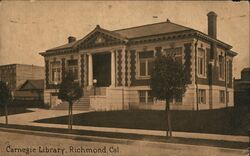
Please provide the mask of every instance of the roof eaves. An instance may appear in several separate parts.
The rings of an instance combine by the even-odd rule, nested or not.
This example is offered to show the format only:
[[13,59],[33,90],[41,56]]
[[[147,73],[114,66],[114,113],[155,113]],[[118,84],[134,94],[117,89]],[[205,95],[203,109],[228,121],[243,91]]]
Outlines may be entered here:
[[176,31],[173,32],[165,33],[156,34],[152,35],[143,36],[131,38],[129,39],[132,40],[148,37],[152,37],[162,35],[167,35],[178,34],[182,33],[191,32],[192,34],[192,29],[188,30]]
[[229,50],[228,53],[229,54],[233,56],[239,55],[238,54],[238,53],[231,50]]
[[228,44],[217,39],[215,39],[211,37],[204,33],[197,30],[195,30],[197,35],[201,37],[203,37],[207,39],[208,40],[212,41],[213,42],[217,42],[215,43],[219,44],[224,47],[228,49],[231,49],[232,47],[232,46]]

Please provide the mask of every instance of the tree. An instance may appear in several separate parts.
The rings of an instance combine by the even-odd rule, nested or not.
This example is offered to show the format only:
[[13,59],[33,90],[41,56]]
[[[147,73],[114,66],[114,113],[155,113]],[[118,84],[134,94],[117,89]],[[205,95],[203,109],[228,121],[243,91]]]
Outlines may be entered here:
[[11,102],[12,98],[11,92],[8,87],[6,83],[7,82],[0,81],[0,104],[3,108],[4,106],[5,120],[6,125],[8,125],[8,110],[7,105]]
[[167,56],[159,54],[156,58],[154,62],[154,65],[153,70],[151,74],[151,80],[150,84],[152,91],[152,96],[156,98],[158,100],[165,100],[166,104],[165,111],[166,111],[167,123],[166,135],[171,137],[172,135],[172,131],[170,115],[170,101],[174,99],[174,98],[181,97],[183,96],[186,90],[186,86],[187,82],[186,80],[186,76],[183,65],[172,56]]
[[65,78],[63,79],[59,89],[58,98],[69,103],[68,113],[69,111],[68,120],[68,127],[71,131],[72,130],[73,118],[72,111],[73,113],[73,103],[79,99],[82,95],[82,89],[78,84],[74,83],[74,79],[72,74],[67,74]]

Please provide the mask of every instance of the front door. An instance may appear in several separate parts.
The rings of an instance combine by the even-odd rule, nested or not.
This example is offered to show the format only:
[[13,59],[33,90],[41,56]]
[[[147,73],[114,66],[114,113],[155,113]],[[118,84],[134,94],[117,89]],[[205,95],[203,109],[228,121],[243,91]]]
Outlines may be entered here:
[[96,79],[97,81],[96,87],[103,87],[110,86],[111,84],[111,54],[109,53],[101,53],[97,54],[94,54],[93,57],[93,79]]

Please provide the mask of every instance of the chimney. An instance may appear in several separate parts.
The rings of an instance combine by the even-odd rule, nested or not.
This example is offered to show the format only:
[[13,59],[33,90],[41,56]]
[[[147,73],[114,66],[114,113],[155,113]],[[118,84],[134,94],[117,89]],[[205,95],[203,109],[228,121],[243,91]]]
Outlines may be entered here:
[[76,37],[70,36],[68,38],[68,43],[70,43],[76,41]]
[[217,38],[217,14],[214,12],[212,11],[207,14],[208,18],[208,36],[209,36],[215,39]]

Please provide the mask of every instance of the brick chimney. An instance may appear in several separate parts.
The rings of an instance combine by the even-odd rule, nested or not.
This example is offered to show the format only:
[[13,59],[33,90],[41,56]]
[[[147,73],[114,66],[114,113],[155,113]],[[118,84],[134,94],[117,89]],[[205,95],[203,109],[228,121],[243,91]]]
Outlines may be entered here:
[[76,41],[76,37],[70,36],[68,38],[68,43],[70,43]]
[[209,36],[215,39],[217,38],[217,14],[214,12],[212,11],[207,14],[208,18],[208,36]]

